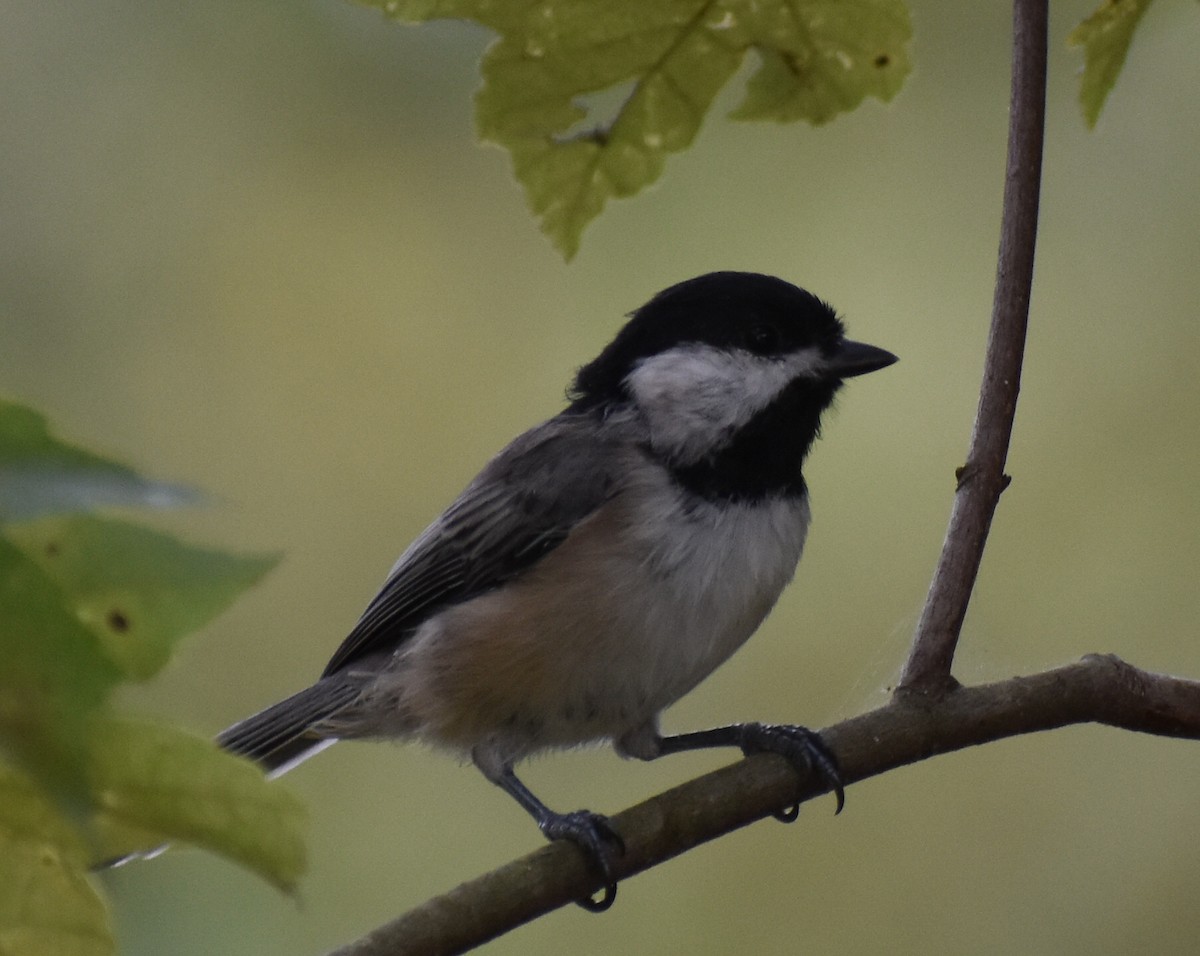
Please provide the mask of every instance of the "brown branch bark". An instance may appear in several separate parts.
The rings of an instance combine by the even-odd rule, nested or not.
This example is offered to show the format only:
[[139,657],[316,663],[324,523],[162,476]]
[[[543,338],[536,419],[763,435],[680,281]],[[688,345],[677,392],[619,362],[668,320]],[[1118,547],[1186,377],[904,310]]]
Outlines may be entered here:
[[[981,686],[953,688],[935,701],[920,695],[900,695],[885,706],[823,730],[824,738],[838,754],[847,784],[943,753],[1020,734],[1089,722],[1160,735],[1200,739],[1200,683],[1141,671],[1112,656],[1095,655],[1058,669]],[[431,900],[335,952],[332,956],[425,956],[461,953],[594,890],[594,880],[575,847],[553,843]],[[628,877],[766,816],[797,799],[807,800],[821,793],[819,782],[811,777],[797,785],[796,774],[782,758],[759,755],[694,779],[632,808],[612,819],[627,844],[627,854],[619,861],[618,876]]]
[[1000,245],[993,309],[978,408],[965,466],[958,470],[958,486],[944,544],[898,690],[935,695],[953,686],[951,667],[995,509],[1008,480],[1004,472],[1018,397],[1034,267],[1044,129],[1047,47],[1047,0],[1015,0],[1010,120]]

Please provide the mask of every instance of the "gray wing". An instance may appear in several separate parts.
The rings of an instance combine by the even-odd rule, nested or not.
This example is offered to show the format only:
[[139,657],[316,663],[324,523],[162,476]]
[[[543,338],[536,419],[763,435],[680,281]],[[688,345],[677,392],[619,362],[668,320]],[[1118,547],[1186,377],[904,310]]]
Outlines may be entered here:
[[501,451],[437,520],[419,536],[397,562],[383,586],[326,666],[325,677],[372,653],[395,650],[427,618],[445,606],[473,598],[522,573],[562,542],[574,527],[618,491],[618,468],[632,446],[629,429],[615,424],[600,424],[590,415],[563,413],[522,435]]

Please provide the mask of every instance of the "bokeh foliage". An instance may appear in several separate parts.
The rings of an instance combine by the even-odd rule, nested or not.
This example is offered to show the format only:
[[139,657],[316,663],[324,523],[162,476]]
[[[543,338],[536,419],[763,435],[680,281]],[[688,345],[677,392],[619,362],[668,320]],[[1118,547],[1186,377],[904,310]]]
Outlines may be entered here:
[[1151,0],[1106,0],[1069,35],[1068,42],[1073,46],[1083,46],[1085,65],[1080,82],[1079,99],[1088,127],[1094,127],[1105,103],[1124,65],[1135,31]]
[[174,488],[143,478],[131,469],[54,438],[42,416],[18,404],[0,401],[0,482],[5,520],[0,526],[0,714],[0,952],[7,954],[101,954],[114,951],[105,908],[86,872],[91,864],[180,838],[234,858],[283,888],[293,888],[303,868],[302,811],[296,799],[247,761],[224,754],[210,742],[174,728],[120,715],[109,701],[122,683],[145,681],[160,671],[180,638],[206,623],[276,564],[276,556],[241,556],[193,546],[127,521],[88,513],[89,502],[154,505],[181,497]]

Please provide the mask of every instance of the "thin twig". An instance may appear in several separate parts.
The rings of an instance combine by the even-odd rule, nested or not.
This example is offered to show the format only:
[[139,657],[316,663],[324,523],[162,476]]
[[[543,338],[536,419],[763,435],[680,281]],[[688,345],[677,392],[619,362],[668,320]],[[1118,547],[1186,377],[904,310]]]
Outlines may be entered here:
[[966,463],[958,472],[958,486],[945,541],[898,690],[935,695],[953,686],[951,666],[995,509],[1008,480],[1004,471],[1018,396],[1034,266],[1044,129],[1047,48],[1047,0],[1014,0],[1014,44],[1008,151],[998,265],[992,316],[979,403]]
[[[1200,683],[1143,672],[1112,656],[1095,656],[1055,670],[981,686],[957,688],[935,702],[916,694],[895,698],[885,706],[822,731],[839,756],[847,784],[944,753],[1020,734],[1090,722],[1161,735],[1200,739]],[[461,953],[583,895],[595,886],[577,848],[560,843],[547,846],[431,900],[330,955],[341,956],[438,956]],[[799,797],[807,801],[822,792],[816,779],[803,780],[798,795],[796,774],[782,758],[759,755],[687,782],[612,818],[628,849],[617,870],[625,878],[766,816]]]

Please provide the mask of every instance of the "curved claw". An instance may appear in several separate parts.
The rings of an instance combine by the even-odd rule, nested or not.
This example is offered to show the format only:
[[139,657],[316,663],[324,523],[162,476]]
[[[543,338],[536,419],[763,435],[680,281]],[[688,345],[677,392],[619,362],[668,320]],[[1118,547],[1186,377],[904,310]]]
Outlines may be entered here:
[[598,900],[592,897],[588,897],[576,901],[577,905],[590,912],[596,913],[603,912],[610,908],[615,900],[617,892],[617,886],[615,882],[605,884],[603,891],[604,895]]
[[795,822],[798,818],[800,810],[800,803],[798,802],[789,807],[773,812],[772,816],[779,821],[785,823],[790,823]]
[[[747,755],[766,752],[780,755],[788,759],[799,772],[815,772],[836,798],[835,815],[842,812],[845,802],[844,786],[836,757],[818,733],[797,725],[768,725],[753,723],[742,725],[742,751]],[[799,814],[799,803],[792,807],[775,813],[775,817],[784,822],[793,822]]]
[[563,814],[552,814],[539,821],[540,829],[547,838],[553,840],[569,839],[583,850],[593,868],[598,871],[603,881],[602,887],[603,895],[597,900],[590,896],[577,901],[578,905],[591,912],[603,912],[611,907],[617,895],[617,878],[613,872],[611,850],[615,849],[617,855],[625,855],[625,845],[623,839],[611,826],[605,816],[586,810],[581,810]]

